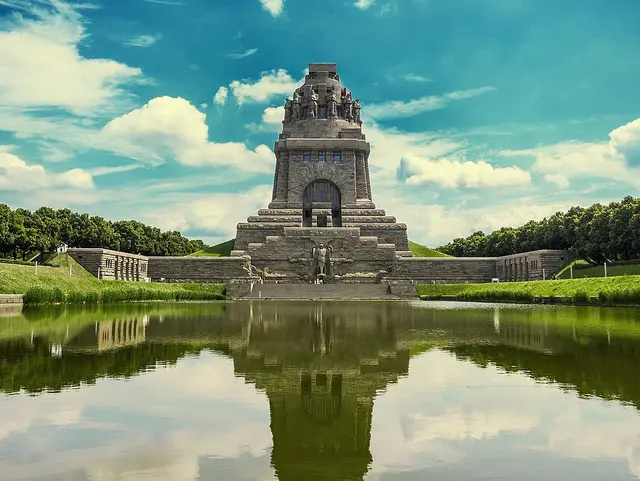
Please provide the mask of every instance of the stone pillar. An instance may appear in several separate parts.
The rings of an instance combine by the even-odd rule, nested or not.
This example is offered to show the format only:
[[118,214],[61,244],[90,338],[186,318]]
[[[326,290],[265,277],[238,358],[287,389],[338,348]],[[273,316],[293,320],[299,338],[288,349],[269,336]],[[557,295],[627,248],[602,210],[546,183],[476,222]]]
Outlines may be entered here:
[[114,259],[114,280],[119,280],[120,272],[120,265],[119,256],[115,256]]
[[365,165],[364,152],[358,151],[356,154],[356,199],[368,199],[367,182],[365,170]]
[[283,151],[277,154],[278,159],[276,166],[276,178],[274,184],[274,200],[282,202],[288,202],[288,190],[289,158],[289,152]]
[[140,260],[138,259],[136,259],[135,264],[135,278],[134,280],[139,282],[140,280]]
[[368,199],[372,200],[370,177],[369,165],[368,160],[368,154],[366,154],[364,159],[365,171]]
[[[278,192],[278,185],[279,177],[280,177],[277,173],[274,178],[274,180],[272,192],[272,201],[276,200]],[[276,155],[276,161],[275,172],[278,173],[280,172],[281,164],[280,156]]]

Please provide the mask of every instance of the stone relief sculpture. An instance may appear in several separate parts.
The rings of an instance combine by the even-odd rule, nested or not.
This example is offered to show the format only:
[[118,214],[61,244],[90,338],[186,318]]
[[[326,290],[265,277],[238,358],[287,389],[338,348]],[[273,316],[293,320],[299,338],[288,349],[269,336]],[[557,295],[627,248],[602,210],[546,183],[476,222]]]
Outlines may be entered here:
[[352,106],[352,101],[351,94],[349,91],[345,91],[342,99],[343,111],[345,120],[350,121],[352,121],[353,117]]
[[356,123],[361,125],[362,123],[360,115],[361,105],[360,107],[360,102],[358,98],[356,98],[353,104],[353,121]]
[[325,247],[323,243],[320,243],[318,247],[314,247],[312,252],[313,266],[317,268],[317,277],[321,278],[327,276],[326,270],[326,266],[328,260],[330,263],[330,254],[333,249],[331,245],[329,248]]
[[285,112],[283,124],[287,124],[291,122],[293,106],[291,99],[286,99],[285,104]]
[[328,94],[327,99],[327,117],[331,119],[337,117],[337,97],[334,91],[333,90]]
[[310,97],[308,109],[308,118],[317,118],[318,116],[318,94],[311,90],[310,95]]
[[299,93],[295,90],[293,98],[292,115],[291,120],[293,121],[300,120],[301,118],[301,114],[300,97]]

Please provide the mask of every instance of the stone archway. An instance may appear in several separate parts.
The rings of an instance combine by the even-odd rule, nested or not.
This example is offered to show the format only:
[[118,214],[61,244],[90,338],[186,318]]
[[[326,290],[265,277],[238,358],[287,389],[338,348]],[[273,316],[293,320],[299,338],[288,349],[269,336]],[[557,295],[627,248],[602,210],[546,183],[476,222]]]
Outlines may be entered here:
[[[342,227],[341,202],[341,193],[338,187],[332,181],[321,179],[311,182],[305,189],[303,195],[303,227],[308,227],[312,226],[312,217],[314,204],[319,203],[326,203],[331,204],[331,213],[332,227]],[[327,227],[327,218],[322,216],[318,216],[318,227]]]

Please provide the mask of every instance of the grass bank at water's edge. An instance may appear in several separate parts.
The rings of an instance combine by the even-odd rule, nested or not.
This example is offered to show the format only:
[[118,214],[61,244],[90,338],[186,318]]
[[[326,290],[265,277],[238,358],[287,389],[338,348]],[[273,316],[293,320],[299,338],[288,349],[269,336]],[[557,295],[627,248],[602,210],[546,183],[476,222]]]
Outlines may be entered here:
[[557,280],[477,284],[439,284],[435,285],[423,284],[417,286],[418,294],[422,296],[436,297],[441,296],[456,296],[461,300],[533,302],[536,298],[547,297],[568,298],[578,302],[588,302],[591,297],[597,297],[602,303],[640,305],[640,276],[621,276],[617,277],[576,279],[570,280]]
[[224,286],[219,284],[202,284],[190,283],[174,284],[113,281],[98,280],[68,256],[62,255],[55,259],[56,267],[37,267],[37,275],[34,266],[7,264],[0,264],[0,294],[24,294],[25,304],[82,303],[145,301],[212,300],[224,299]]

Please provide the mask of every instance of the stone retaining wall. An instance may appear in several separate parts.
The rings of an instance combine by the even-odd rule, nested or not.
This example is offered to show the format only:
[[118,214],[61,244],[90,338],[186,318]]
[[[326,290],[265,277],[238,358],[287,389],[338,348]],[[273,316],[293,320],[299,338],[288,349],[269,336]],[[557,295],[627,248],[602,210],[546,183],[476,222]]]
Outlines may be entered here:
[[191,282],[214,283],[223,283],[238,279],[246,278],[248,274],[244,268],[247,264],[247,259],[243,257],[153,257],[148,257],[149,265],[149,276],[152,282]]
[[0,294],[0,306],[20,304],[23,304],[23,295],[21,294]]
[[449,283],[482,283],[489,282],[496,277],[496,258],[415,258],[404,257],[397,260],[396,268],[391,278],[412,280],[422,283],[442,282]]

